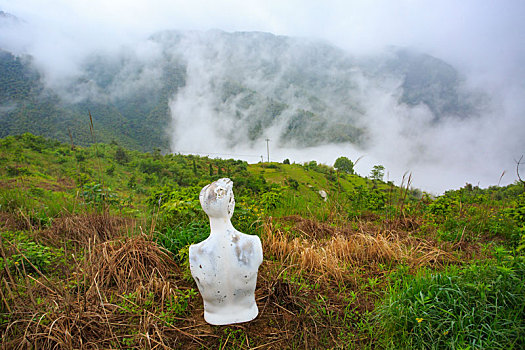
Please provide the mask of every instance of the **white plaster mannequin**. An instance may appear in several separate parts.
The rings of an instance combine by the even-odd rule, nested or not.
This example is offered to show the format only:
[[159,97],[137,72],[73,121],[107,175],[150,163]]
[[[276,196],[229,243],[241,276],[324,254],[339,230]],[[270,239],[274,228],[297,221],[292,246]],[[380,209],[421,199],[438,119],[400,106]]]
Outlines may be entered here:
[[230,219],[233,214],[235,203],[232,188],[234,183],[229,179],[223,178],[204,187],[200,193],[200,201],[203,209],[209,217],[211,230],[210,236],[202,242],[190,246],[189,251],[190,270],[204,301],[204,317],[207,322],[214,325],[221,325],[251,321],[258,315],[258,310],[255,300],[255,292],[258,269],[263,259],[262,247],[259,237],[241,233],[232,226]]

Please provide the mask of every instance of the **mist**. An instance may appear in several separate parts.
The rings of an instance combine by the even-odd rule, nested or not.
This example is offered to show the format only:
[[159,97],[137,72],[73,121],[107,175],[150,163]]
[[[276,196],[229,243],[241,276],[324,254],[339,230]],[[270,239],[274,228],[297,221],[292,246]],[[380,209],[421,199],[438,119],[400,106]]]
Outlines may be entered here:
[[[366,112],[354,122],[366,128],[369,134],[364,146],[351,143],[327,144],[312,147],[298,146],[281,138],[286,117],[266,129],[263,135],[254,141],[243,139],[247,134],[245,123],[257,106],[243,112],[247,115],[232,117],[236,112],[236,102],[230,100],[222,101],[215,87],[235,77],[235,70],[246,71],[240,68],[246,63],[224,58],[226,51],[216,39],[214,48],[219,50],[208,57],[195,51],[195,46],[184,51],[193,58],[189,63],[187,84],[170,104],[174,119],[173,152],[196,153],[203,155],[241,158],[251,162],[267,159],[266,138],[270,139],[269,160],[281,162],[286,158],[299,163],[315,160],[331,166],[339,156],[346,156],[355,161],[359,159],[355,170],[366,177],[374,165],[381,164],[388,170],[385,178],[399,184],[406,173],[412,173],[413,185],[435,193],[440,193],[448,189],[461,187],[467,183],[483,186],[513,182],[514,160],[524,148],[525,124],[520,116],[525,107],[517,94],[520,89],[497,92],[474,85],[490,96],[490,102],[484,101],[478,114],[471,118],[445,118],[439,123],[435,123],[434,116],[425,105],[411,106],[399,103],[400,88],[401,82],[394,78],[377,81],[368,79],[363,72],[352,71],[357,85],[352,93],[353,100]],[[267,96],[275,97],[272,91],[287,96],[289,117],[295,110],[309,106],[310,102],[300,98],[294,99],[296,90],[292,84],[283,90],[281,76],[286,73],[286,66],[281,66],[279,72],[260,77],[255,74],[242,80],[250,89],[266,92]],[[324,103],[337,105],[338,101],[330,99],[331,88],[327,88],[318,96]],[[473,83],[466,79],[463,88],[473,88]],[[210,65],[209,60],[214,60],[213,69],[207,69]],[[199,41],[194,38],[190,41],[193,45]]]
[[[484,187],[515,182],[515,160],[525,153],[525,84],[525,50],[524,25],[520,19],[525,12],[525,3],[514,1],[451,1],[401,2],[377,1],[278,2],[236,1],[216,2],[197,1],[189,5],[181,1],[111,1],[48,2],[0,0],[0,9],[17,17],[0,22],[0,47],[17,54],[29,54],[48,85],[69,101],[115,99],[132,92],[154,88],[161,77],[160,62],[168,57],[175,64],[184,63],[186,67],[186,83],[169,101],[173,122],[165,128],[171,135],[172,152],[199,154],[225,158],[238,158],[253,162],[267,159],[265,139],[269,139],[270,161],[281,161],[287,158],[294,162],[317,161],[331,166],[340,155],[357,161],[356,171],[366,177],[374,165],[381,164],[387,169],[385,179],[400,184],[404,173],[412,172],[413,186],[431,192],[438,193],[470,183]],[[407,47],[436,57],[452,65],[461,76],[460,90],[479,94],[476,111],[469,119],[443,115],[438,124],[428,106],[400,103],[402,80],[393,74],[374,77],[360,65],[344,66],[349,60],[357,62],[388,53],[388,46]],[[330,119],[335,124],[344,120],[367,132],[361,143],[349,142],[328,143],[317,140],[314,146],[283,137],[283,131],[295,115],[302,109],[317,111],[328,110],[321,117]],[[222,38],[216,28],[230,33],[258,31],[299,38],[300,46],[294,41],[288,46],[262,48],[235,53]],[[346,54],[331,59],[331,65],[312,67],[308,74],[319,79],[308,82],[290,83],[289,78],[298,60],[307,58],[312,47],[336,47]],[[88,80],[81,88],[71,89],[71,82],[82,76],[87,62],[97,56],[113,57],[118,76],[104,89]],[[266,121],[261,130],[250,124],[251,118],[267,108],[264,98],[287,101],[278,121]],[[156,32],[174,29],[183,33],[176,47],[167,47],[152,37]],[[225,98],[220,87],[238,81],[247,89]],[[262,97],[244,108],[238,108],[254,91]],[[316,90],[315,99],[307,98],[302,85]],[[344,99],[337,98],[344,87],[348,92]],[[319,81],[332,81],[330,85],[320,85]],[[305,130],[312,136],[316,130]],[[266,67],[257,62],[269,62]]]

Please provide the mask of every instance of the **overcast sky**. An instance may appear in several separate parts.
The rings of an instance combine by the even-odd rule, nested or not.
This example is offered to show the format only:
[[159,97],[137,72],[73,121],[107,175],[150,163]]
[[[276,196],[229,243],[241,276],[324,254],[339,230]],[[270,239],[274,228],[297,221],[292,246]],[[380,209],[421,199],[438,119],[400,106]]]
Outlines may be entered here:
[[[359,52],[378,49],[386,45],[414,46],[468,69],[508,75],[508,67],[518,68],[525,59],[525,1],[519,0],[450,0],[423,1],[419,0],[379,1],[325,0],[321,1],[299,0],[231,0],[227,1],[199,0],[185,1],[167,0],[0,0],[0,8],[19,17],[27,22],[33,31],[33,38],[39,42],[23,42],[31,50],[44,50],[47,45],[56,45],[58,37],[64,50],[71,44],[80,51],[102,45],[107,46],[145,36],[162,29],[193,29],[197,30],[218,29],[229,31],[265,31],[280,35],[304,36],[322,38],[344,48]],[[43,38],[53,39],[43,43]]]

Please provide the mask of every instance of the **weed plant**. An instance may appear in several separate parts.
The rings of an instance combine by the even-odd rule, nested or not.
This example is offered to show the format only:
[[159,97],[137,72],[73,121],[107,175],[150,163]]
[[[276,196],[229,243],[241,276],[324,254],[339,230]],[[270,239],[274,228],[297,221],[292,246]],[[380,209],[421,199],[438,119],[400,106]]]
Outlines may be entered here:
[[0,271],[7,269],[13,274],[25,275],[26,273],[35,275],[37,272],[50,273],[56,265],[63,261],[63,251],[59,248],[54,248],[37,243],[31,239],[28,235],[23,232],[12,232],[7,231],[0,232],[3,256],[0,256]]

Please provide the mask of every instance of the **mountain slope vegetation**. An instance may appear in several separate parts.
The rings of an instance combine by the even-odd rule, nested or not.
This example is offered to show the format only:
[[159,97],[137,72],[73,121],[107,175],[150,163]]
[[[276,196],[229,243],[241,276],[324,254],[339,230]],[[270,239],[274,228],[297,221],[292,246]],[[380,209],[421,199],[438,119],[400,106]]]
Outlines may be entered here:
[[[525,344],[525,291],[523,287],[525,232],[525,195],[521,184],[483,189],[470,185],[435,198],[410,187],[410,177],[399,187],[311,161],[304,164],[261,163],[249,165],[244,161],[133,151],[116,144],[97,143],[85,148],[25,133],[0,139],[0,327],[2,347],[129,348],[153,347],[194,349],[313,348],[522,348]],[[240,325],[210,326],[203,321],[203,304],[188,269],[188,246],[206,238],[210,229],[197,197],[201,187],[226,175],[233,179],[236,205],[232,224],[242,232],[261,236],[265,259],[259,271],[256,298],[261,313],[254,321]]]
[[254,32],[225,33],[220,31],[198,32],[165,31],[155,34],[135,47],[125,47],[111,52],[96,52],[79,61],[77,72],[57,80],[49,79],[53,72],[42,70],[32,57],[18,56],[4,50],[0,52],[0,137],[28,132],[69,142],[69,130],[80,145],[87,145],[93,142],[86,130],[86,115],[91,111],[100,141],[108,143],[114,140],[127,147],[144,151],[176,149],[178,145],[187,145],[195,125],[230,146],[253,143],[265,137],[268,132],[277,133],[279,145],[311,146],[329,143],[351,142],[357,145],[367,145],[367,121],[376,96],[393,96],[394,102],[407,108],[421,107],[437,123],[445,117],[466,118],[476,116],[480,94],[464,88],[460,74],[450,65],[434,57],[406,49],[391,48],[373,57],[356,57],[327,43]]

